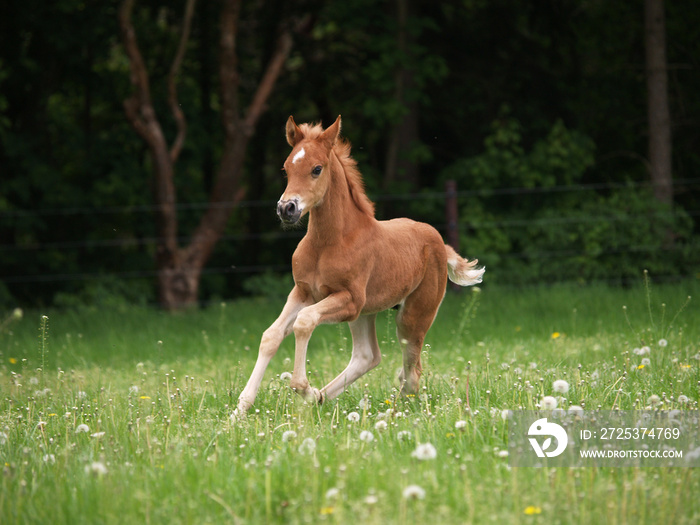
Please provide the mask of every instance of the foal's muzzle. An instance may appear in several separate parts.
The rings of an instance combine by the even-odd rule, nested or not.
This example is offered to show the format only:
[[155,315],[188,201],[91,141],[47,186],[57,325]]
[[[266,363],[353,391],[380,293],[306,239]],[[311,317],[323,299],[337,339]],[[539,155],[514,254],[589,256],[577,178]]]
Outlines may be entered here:
[[289,200],[280,200],[277,205],[277,214],[281,221],[287,224],[294,224],[300,220],[302,210],[298,199],[294,198]]

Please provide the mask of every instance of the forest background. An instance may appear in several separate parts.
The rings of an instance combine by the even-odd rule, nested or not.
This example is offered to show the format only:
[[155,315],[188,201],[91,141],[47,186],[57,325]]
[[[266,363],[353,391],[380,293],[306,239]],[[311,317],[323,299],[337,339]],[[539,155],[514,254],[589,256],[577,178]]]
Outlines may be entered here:
[[461,252],[486,264],[489,284],[519,285],[560,281],[630,283],[646,269],[658,280],[699,279],[700,261],[700,4],[691,0],[612,2],[601,0],[468,0],[443,2],[346,0],[126,2],[10,0],[0,6],[0,306],[157,303],[169,309],[247,294],[281,295],[288,291],[291,253],[304,230],[281,231],[273,208],[285,184],[280,168],[289,151],[283,132],[287,117],[330,124],[341,113],[344,135],[351,143],[379,218],[405,216],[432,223],[447,237],[446,182],[456,180]]

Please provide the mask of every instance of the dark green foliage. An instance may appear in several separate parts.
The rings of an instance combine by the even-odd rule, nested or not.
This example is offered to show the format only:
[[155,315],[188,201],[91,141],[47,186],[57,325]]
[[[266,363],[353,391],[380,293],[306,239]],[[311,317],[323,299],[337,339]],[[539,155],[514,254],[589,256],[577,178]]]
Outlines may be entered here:
[[[665,3],[676,188],[674,209],[658,209],[648,187],[643,28],[643,5],[623,2],[533,1],[406,2],[405,45],[399,48],[398,2],[307,1],[243,3],[238,46],[242,105],[249,99],[272,49],[281,24],[289,24],[292,16],[311,15],[312,26],[295,36],[294,49],[250,143],[245,170],[245,200],[252,203],[235,211],[201,281],[201,300],[263,292],[272,286],[263,272],[288,273],[290,258],[301,232],[281,232],[273,208],[285,184],[279,169],[288,151],[282,131],[287,116],[330,123],[340,113],[371,196],[377,198],[379,219],[403,215],[429,222],[444,231],[444,182],[453,177],[458,183],[463,252],[488,265],[487,281],[514,282],[602,279],[623,282],[647,268],[660,278],[686,277],[697,272],[699,188],[700,40],[696,23],[699,4],[690,0]],[[125,119],[122,104],[129,92],[128,64],[118,39],[117,2],[11,2],[0,5],[0,305],[87,302],[152,300],[156,240],[148,153]],[[218,80],[218,3],[199,2],[179,79],[178,96],[188,123],[188,136],[177,167],[179,235],[184,245],[205,209],[221,150]],[[156,109],[169,139],[176,130],[165,99],[165,78],[177,45],[184,4],[138,0],[133,18],[150,75]],[[419,169],[416,183],[384,180],[393,129],[410,110],[417,113],[419,135],[404,154]],[[411,77],[398,98],[397,79],[402,72]]]
[[[700,258],[700,245],[693,236],[693,220],[679,207],[667,209],[656,201],[648,188],[629,182],[618,187],[607,185],[584,185],[585,176],[595,163],[595,148],[592,141],[580,133],[566,129],[561,121],[557,121],[544,139],[536,141],[529,151],[524,148],[520,123],[507,115],[492,124],[492,134],[485,139],[483,154],[459,161],[444,172],[445,177],[458,180],[460,187],[473,194],[462,199],[461,215],[467,253],[479,257],[489,268],[491,279],[511,283],[606,280],[621,283],[637,278],[645,268],[656,275],[692,274],[692,262]],[[522,188],[515,194],[499,190],[503,188]]]

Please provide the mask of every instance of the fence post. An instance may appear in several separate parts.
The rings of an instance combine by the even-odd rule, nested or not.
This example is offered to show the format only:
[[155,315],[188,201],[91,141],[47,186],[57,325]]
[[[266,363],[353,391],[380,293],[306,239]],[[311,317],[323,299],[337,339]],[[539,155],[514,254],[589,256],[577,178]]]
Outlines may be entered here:
[[[459,240],[458,217],[457,194],[457,185],[455,180],[448,180],[445,185],[447,234],[447,243],[459,253]],[[451,288],[456,291],[461,290],[460,286],[451,282],[450,283]]]

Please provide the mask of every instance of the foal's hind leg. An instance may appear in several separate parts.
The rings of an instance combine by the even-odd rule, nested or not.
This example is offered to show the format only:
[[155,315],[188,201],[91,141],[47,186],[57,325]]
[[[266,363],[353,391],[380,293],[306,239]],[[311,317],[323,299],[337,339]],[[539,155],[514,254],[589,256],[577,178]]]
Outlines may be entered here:
[[442,283],[442,289],[435,286],[421,286],[408,297],[400,309],[396,319],[397,329],[397,336],[403,350],[403,367],[399,374],[401,389],[404,394],[414,394],[418,392],[419,382],[422,373],[421,354],[425,337],[434,320],[443,297],[445,283]]
[[360,377],[378,365],[381,360],[381,354],[377,340],[375,324],[376,313],[372,315],[361,316],[356,320],[349,323],[352,336],[353,346],[351,359],[345,370],[321,390],[322,400],[329,400],[338,396],[352,383]]

